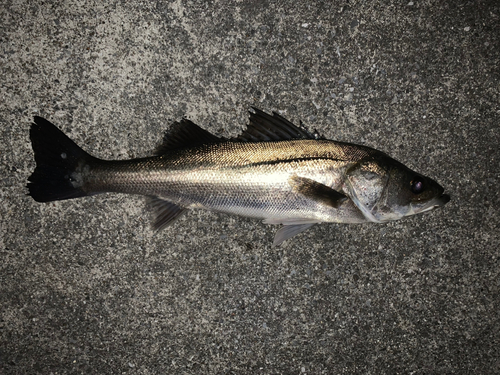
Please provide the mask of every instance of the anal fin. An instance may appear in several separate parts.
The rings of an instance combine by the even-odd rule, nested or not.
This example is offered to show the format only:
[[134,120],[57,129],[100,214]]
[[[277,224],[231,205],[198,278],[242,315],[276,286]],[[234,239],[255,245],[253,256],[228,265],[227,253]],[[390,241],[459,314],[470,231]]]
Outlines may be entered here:
[[160,230],[171,224],[174,221],[179,218],[182,213],[187,209],[168,201],[155,196],[148,196],[148,204],[154,209],[155,213],[155,218],[153,222],[153,228],[156,230]]

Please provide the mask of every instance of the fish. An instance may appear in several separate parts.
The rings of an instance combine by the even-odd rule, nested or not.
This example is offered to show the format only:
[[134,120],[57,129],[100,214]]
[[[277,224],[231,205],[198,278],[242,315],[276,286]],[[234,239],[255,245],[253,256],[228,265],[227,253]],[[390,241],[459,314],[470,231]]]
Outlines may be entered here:
[[265,223],[281,225],[274,238],[273,246],[277,246],[318,223],[383,223],[434,210],[450,201],[450,197],[436,181],[412,170],[384,153],[371,147],[326,139],[290,122],[275,112],[269,114],[252,106],[247,129],[237,136],[232,138],[218,137],[185,118],[172,124],[153,156],[126,160],[104,160],[91,156],[48,120],[37,116],[29,129],[36,167],[28,179],[28,193],[37,203],[77,198],[104,193],[121,193],[145,195],[154,212],[153,228],[159,230],[171,224],[189,209],[201,209],[259,219]]

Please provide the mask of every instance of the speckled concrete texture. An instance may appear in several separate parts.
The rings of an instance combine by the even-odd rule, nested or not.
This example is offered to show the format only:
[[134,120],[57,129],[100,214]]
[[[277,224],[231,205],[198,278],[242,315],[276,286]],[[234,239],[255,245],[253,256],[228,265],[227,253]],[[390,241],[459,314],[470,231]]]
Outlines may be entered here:
[[[496,1],[196,1],[38,1],[6,0],[0,9],[0,374],[352,374],[500,374],[500,200],[499,195],[500,93],[500,3]],[[275,228],[253,220],[193,210],[167,229],[155,234],[150,227],[151,216],[140,197],[112,194],[46,204],[35,203],[26,193],[26,181],[35,166],[28,133],[34,114],[47,117],[92,154],[104,158],[130,158],[150,155],[171,122],[185,116],[217,135],[234,136],[244,128],[250,106],[277,112],[330,138],[364,144],[385,151],[407,165],[438,180],[453,197],[443,209],[385,225],[318,225],[278,248],[271,248]]]

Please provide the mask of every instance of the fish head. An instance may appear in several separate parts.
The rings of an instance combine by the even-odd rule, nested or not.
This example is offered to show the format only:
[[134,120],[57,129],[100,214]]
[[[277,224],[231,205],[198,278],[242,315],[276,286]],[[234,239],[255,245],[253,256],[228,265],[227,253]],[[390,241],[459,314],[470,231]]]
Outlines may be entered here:
[[368,220],[375,222],[384,222],[396,220],[419,213],[430,211],[447,203],[450,199],[449,195],[444,194],[444,189],[434,180],[411,170],[402,164],[384,154],[378,157],[374,157],[360,162],[350,168],[347,172],[345,188],[353,201],[362,212]]

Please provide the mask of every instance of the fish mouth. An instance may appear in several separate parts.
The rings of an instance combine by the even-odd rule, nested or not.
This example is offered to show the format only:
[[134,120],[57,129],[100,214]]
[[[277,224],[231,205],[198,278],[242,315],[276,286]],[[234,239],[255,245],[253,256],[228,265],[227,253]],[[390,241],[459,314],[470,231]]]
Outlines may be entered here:
[[450,195],[446,194],[442,194],[438,199],[440,203],[438,206],[439,207],[443,206],[444,205],[450,201],[451,199]]
[[420,209],[415,209],[415,211],[421,213],[425,212],[430,211],[443,206],[450,201],[451,197],[447,194],[441,194],[440,196],[435,198],[431,200],[424,206]]

